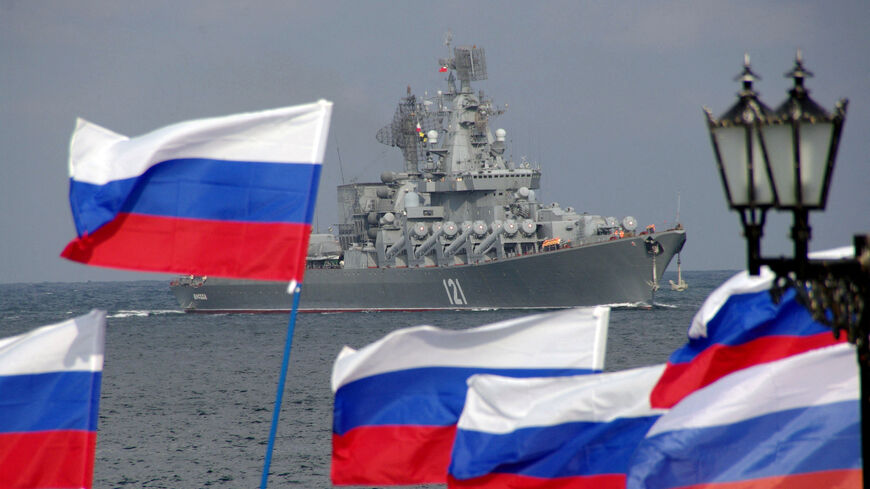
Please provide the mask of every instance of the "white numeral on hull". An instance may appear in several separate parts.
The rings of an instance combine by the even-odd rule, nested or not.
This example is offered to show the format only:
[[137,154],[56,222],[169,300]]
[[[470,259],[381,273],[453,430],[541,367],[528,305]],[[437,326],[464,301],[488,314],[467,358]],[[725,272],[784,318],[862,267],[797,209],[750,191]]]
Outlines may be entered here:
[[458,279],[444,279],[442,282],[446,292],[449,301],[451,305],[459,305],[468,304],[468,303],[465,297]]

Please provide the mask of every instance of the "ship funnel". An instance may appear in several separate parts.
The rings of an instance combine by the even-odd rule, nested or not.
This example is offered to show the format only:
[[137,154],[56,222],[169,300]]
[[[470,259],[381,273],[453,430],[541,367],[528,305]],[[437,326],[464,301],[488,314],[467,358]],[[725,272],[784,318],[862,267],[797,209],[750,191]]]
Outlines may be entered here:
[[406,209],[419,207],[421,203],[421,197],[416,191],[412,190],[405,194],[404,199],[404,205]]

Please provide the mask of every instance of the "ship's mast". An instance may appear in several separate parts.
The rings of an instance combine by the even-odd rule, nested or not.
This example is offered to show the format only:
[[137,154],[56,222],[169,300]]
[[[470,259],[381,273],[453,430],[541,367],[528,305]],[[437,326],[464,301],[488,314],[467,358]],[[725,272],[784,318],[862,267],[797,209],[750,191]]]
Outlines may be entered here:
[[[484,165],[483,161],[490,159],[485,150],[493,141],[489,132],[488,121],[492,114],[489,101],[484,99],[482,91],[478,96],[472,92],[471,82],[487,79],[485,50],[476,46],[453,47],[453,57],[440,60],[441,65],[449,69],[447,99],[449,107],[448,129],[443,148],[447,150],[443,165],[444,171],[448,174],[477,170]],[[460,80],[460,89],[456,92],[455,77]],[[498,166],[502,166],[499,155],[494,158],[498,161]]]

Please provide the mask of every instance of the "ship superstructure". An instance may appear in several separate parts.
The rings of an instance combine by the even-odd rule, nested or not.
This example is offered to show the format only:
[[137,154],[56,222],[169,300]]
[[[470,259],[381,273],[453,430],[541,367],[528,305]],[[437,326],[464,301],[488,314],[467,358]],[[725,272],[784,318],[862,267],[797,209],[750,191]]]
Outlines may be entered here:
[[456,47],[454,58],[441,60],[444,67],[448,67],[447,89],[430,100],[419,99],[410,92],[399,104],[393,122],[378,133],[378,141],[401,149],[404,157],[404,171],[382,173],[380,183],[352,184],[339,187],[339,204],[343,212],[338,237],[344,251],[344,266],[348,268],[393,267],[426,267],[476,264],[570,246],[578,246],[624,236],[636,231],[636,220],[629,216],[621,220],[579,213],[571,207],[563,208],[556,203],[543,205],[536,198],[536,191],[540,186],[541,170],[524,161],[517,164],[504,159],[506,131],[502,129],[490,130],[490,119],[500,112],[482,92],[474,93],[470,81],[487,79],[484,49],[474,47]]

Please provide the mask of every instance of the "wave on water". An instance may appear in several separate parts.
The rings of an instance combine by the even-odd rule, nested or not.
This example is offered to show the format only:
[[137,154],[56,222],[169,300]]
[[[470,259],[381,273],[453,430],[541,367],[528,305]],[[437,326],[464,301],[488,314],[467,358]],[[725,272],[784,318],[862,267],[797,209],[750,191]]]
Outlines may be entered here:
[[184,311],[178,310],[120,310],[107,316],[107,318],[118,318],[137,317],[141,317],[176,314],[184,314]]
[[643,302],[637,302],[633,303],[618,303],[604,304],[603,307],[608,307],[612,309],[649,309],[653,307],[649,303]]

